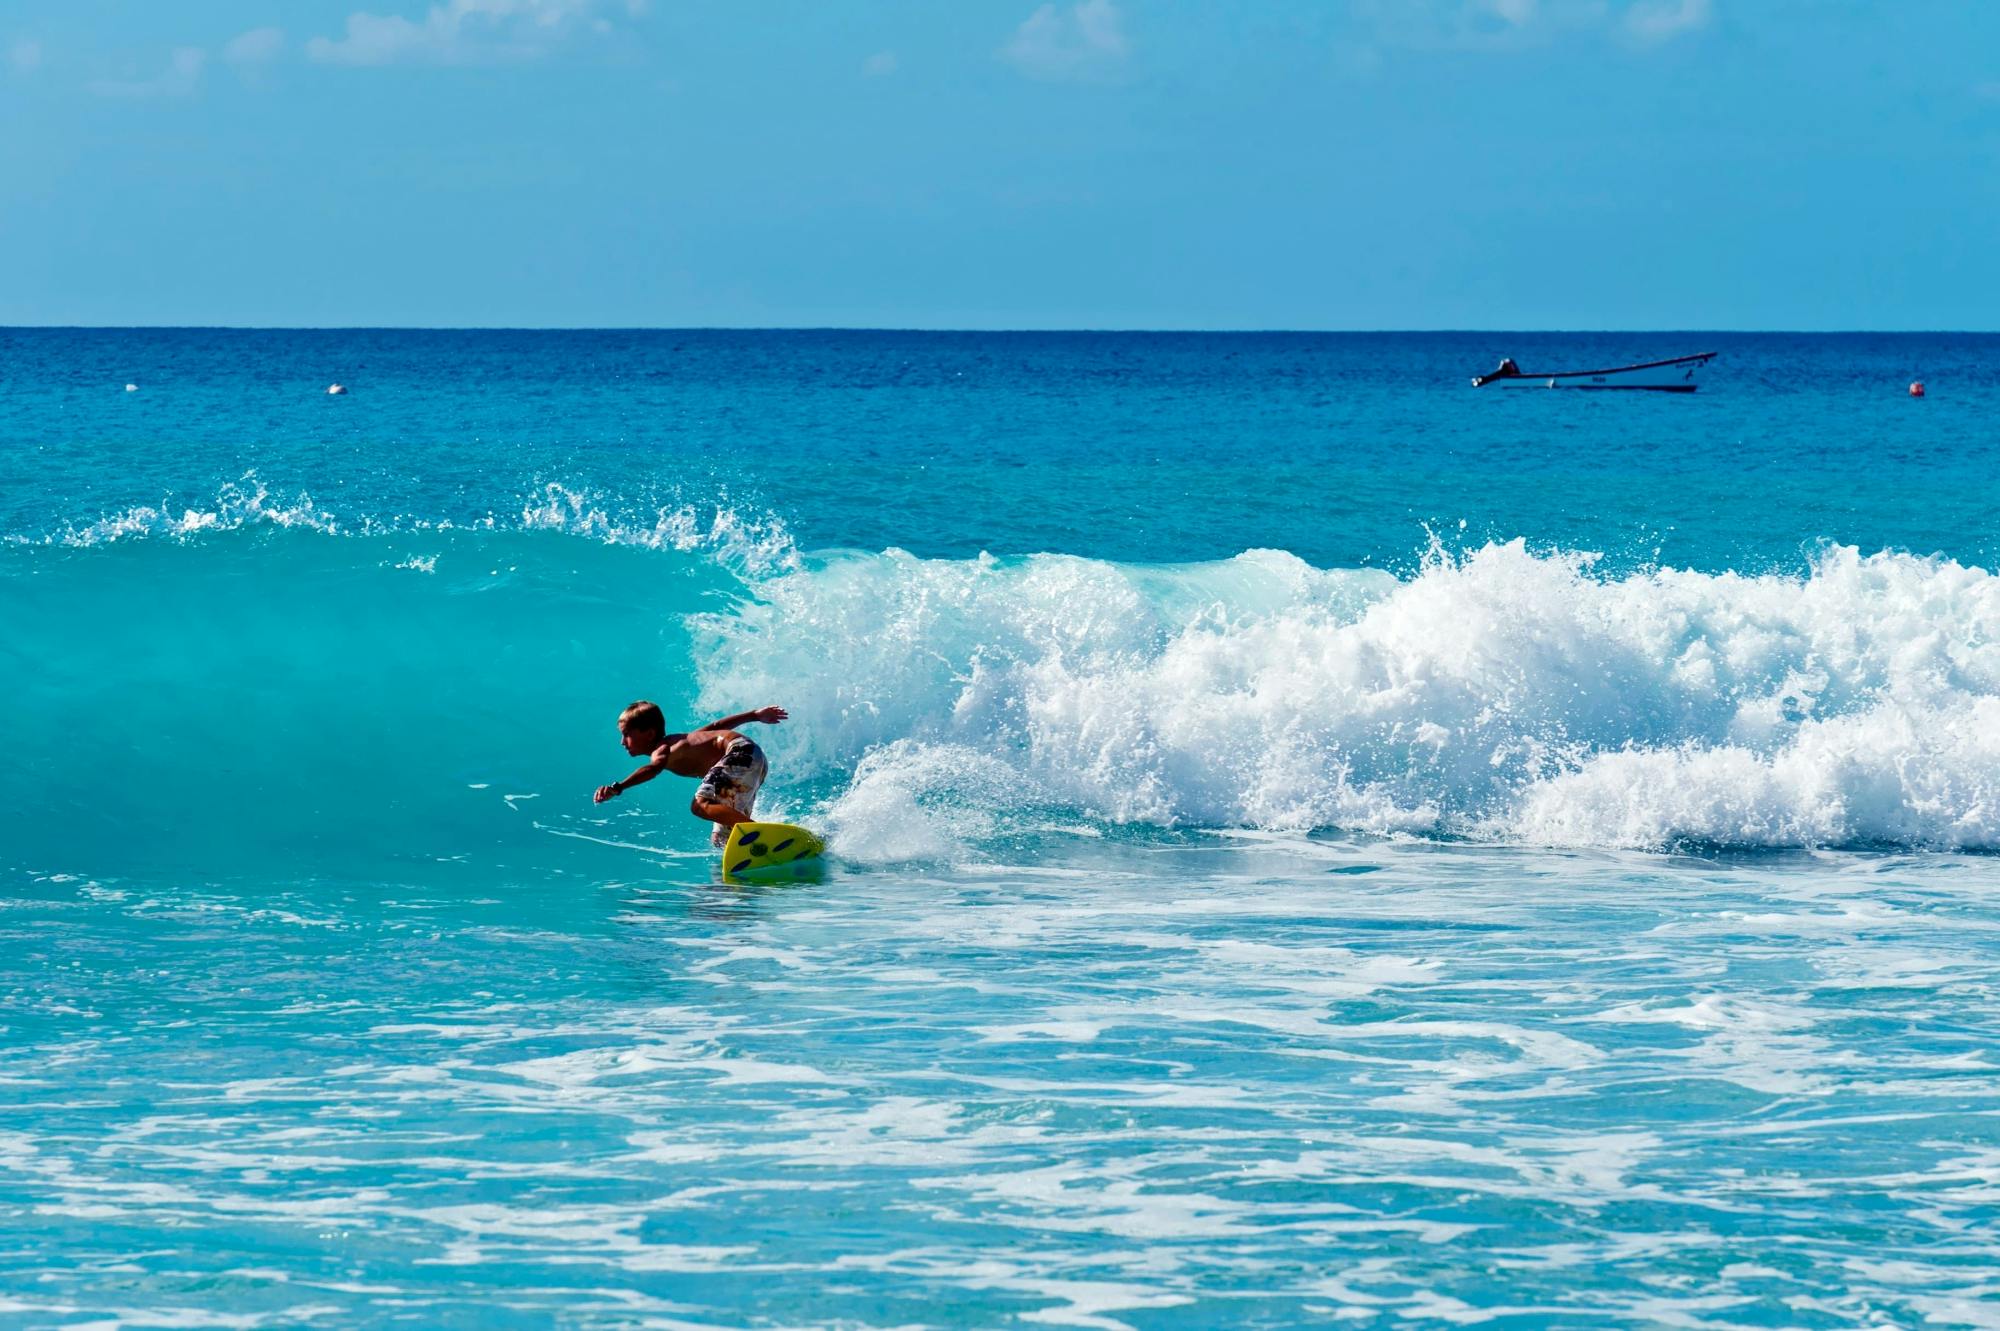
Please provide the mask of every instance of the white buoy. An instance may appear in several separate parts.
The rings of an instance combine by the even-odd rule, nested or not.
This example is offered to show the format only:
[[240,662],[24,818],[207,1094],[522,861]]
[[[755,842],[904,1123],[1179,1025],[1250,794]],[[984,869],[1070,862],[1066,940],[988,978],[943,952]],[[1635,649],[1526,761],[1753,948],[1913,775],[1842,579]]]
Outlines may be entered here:
[[328,395],[346,395],[348,391],[346,387],[338,383],[333,383],[327,390]]
[[138,386],[134,383],[127,383],[124,387],[124,391],[130,393],[138,391]]

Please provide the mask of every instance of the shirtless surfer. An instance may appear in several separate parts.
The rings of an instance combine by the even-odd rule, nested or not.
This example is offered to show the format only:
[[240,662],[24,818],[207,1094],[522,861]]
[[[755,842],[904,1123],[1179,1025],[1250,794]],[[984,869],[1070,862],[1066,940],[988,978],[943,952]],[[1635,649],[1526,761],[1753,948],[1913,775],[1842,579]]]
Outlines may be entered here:
[[716,824],[711,843],[722,846],[732,825],[751,820],[756,796],[769,771],[762,748],[733,728],[753,722],[775,725],[788,717],[784,709],[773,706],[725,717],[686,734],[666,734],[661,709],[654,702],[636,701],[624,709],[617,722],[624,749],[633,756],[650,753],[649,761],[623,780],[598,788],[593,799],[599,804],[666,771],[703,779],[690,805],[693,814]]

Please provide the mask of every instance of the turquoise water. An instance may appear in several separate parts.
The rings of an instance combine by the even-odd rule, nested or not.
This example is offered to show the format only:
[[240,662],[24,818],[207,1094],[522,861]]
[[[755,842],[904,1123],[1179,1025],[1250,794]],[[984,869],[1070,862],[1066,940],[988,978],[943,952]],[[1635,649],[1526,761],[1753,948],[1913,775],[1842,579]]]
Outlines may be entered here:
[[[0,734],[0,956],[0,1320],[31,1326],[1229,1326],[1309,1323],[1756,1326],[1990,1325],[2000,1282],[2000,1090],[1992,1057],[2000,967],[2000,528],[1991,496],[2000,337],[1266,336],[17,331],[0,334]],[[687,719],[780,703],[764,811],[827,830],[836,858],[823,880],[758,890],[720,884],[684,784],[656,783],[599,809],[589,791],[629,769],[612,723],[640,695]],[[1720,350],[1696,396],[1472,393],[1465,380],[1507,354],[1535,369]]]

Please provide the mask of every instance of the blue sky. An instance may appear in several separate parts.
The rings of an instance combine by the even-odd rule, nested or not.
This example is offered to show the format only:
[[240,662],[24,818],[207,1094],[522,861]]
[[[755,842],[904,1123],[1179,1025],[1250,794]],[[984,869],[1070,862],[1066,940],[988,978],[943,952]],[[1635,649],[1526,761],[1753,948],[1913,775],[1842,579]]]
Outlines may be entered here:
[[2000,328],[2000,5],[1986,0],[1059,0],[336,0],[5,0],[0,23],[0,323],[339,325],[1375,328]]

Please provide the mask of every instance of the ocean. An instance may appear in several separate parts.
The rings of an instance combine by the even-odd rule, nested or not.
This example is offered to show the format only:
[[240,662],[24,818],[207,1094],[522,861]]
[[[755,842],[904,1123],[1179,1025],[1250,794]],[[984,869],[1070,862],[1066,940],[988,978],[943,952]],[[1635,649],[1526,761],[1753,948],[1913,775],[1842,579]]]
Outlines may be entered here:
[[[17,1326],[835,1327],[1584,1326],[1769,1327],[2000,1326],[2000,445],[2000,335],[1182,334],[0,330],[0,1321]],[[642,696],[678,723],[779,704],[761,813],[823,830],[833,858],[819,879],[760,887],[722,883],[686,783],[666,777],[599,808],[591,790],[630,771],[615,717]],[[1581,367],[1716,350],[1696,395],[1472,391],[1506,354],[1531,370]]]

